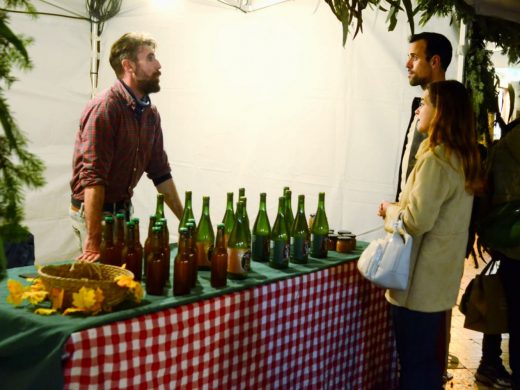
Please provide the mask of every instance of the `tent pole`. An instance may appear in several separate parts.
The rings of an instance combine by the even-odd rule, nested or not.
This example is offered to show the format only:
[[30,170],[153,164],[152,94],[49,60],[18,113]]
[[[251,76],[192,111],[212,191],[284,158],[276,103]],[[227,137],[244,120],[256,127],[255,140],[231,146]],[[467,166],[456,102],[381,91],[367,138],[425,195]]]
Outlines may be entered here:
[[91,97],[94,97],[96,95],[98,82],[99,56],[100,47],[99,26],[99,22],[95,19],[91,19],[91,65],[90,69],[91,87]]

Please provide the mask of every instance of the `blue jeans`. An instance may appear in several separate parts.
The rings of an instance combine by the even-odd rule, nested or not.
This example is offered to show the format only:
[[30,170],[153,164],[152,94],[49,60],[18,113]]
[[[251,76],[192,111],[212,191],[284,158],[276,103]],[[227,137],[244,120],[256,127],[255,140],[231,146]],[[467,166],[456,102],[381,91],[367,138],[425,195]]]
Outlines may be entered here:
[[396,343],[400,366],[400,376],[399,381],[401,390],[429,390],[439,390],[443,388],[443,375],[446,370],[446,329],[447,311],[428,313],[411,310],[391,304],[391,313],[393,321]]

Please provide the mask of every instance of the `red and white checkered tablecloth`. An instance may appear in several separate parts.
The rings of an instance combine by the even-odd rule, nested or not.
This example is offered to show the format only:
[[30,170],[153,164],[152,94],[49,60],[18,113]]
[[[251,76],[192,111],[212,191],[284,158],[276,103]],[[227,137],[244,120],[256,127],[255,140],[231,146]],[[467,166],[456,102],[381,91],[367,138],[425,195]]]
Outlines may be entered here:
[[64,364],[65,388],[70,389],[353,389],[391,389],[397,387],[397,359],[388,316],[388,307],[381,290],[364,280],[357,271],[355,262],[348,262],[328,269],[249,289],[74,333],[66,343]]

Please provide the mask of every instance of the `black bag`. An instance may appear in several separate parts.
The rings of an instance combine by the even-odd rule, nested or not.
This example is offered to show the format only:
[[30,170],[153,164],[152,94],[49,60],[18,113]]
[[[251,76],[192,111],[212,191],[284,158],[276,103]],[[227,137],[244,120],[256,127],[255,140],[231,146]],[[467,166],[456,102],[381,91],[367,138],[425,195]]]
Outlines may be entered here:
[[459,307],[460,311],[465,315],[464,327],[473,330],[488,334],[499,334],[508,332],[508,317],[506,299],[501,280],[499,274],[489,274],[498,261],[492,259],[481,272],[468,285],[461,299]]

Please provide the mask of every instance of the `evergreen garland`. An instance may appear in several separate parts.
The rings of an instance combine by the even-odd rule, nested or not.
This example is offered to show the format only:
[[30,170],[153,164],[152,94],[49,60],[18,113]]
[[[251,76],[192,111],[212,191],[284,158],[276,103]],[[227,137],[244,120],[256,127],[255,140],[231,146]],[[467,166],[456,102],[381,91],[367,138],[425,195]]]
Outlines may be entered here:
[[[31,62],[26,47],[32,40],[15,34],[9,27],[9,19],[6,12],[0,10],[0,122],[2,131],[0,135],[0,241],[13,241],[25,238],[28,230],[22,226],[24,215],[23,203],[24,199],[23,190],[24,186],[35,188],[42,186],[45,182],[43,176],[44,165],[40,159],[27,150],[27,139],[17,125],[12,115],[4,93],[16,80],[12,74],[13,67],[25,70],[31,69]],[[10,8],[23,8],[30,13],[34,13],[35,9],[28,0],[3,0],[3,5]]]
[[494,42],[508,57],[511,64],[520,63],[520,24],[499,18],[475,14],[475,9],[463,0],[416,0],[415,5],[413,0],[325,0],[343,26],[343,45],[345,45],[350,27],[355,24],[354,38],[362,30],[363,12],[367,7],[376,8],[388,13],[387,22],[389,32],[395,29],[399,12],[405,12],[411,33],[414,34],[415,28],[414,16],[419,15],[419,25],[424,26],[433,16],[448,17],[453,21],[464,22],[468,27],[468,38],[469,44],[465,58],[464,77],[464,83],[472,95],[478,133],[482,141],[489,145],[491,141],[489,129],[488,113],[498,113],[497,90],[498,80],[491,59],[491,52],[485,49],[486,42]]

